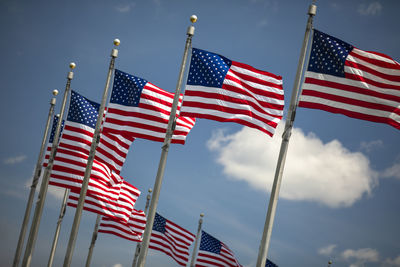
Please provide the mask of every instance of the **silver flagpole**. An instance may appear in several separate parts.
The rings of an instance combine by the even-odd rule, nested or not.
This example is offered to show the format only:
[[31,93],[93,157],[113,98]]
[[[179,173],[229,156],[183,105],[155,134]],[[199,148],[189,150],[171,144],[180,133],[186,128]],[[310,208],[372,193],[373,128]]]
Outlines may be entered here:
[[65,189],[63,200],[60,211],[59,217],[57,223],[56,229],[53,241],[50,255],[47,266],[50,267],[52,266],[56,249],[58,243],[59,235],[61,227],[62,221],[64,217],[66,211],[68,196],[70,191],[69,189]]
[[[53,115],[56,102],[56,98],[54,96],[50,102],[50,106],[48,114],[48,118],[46,123],[45,130],[43,136],[39,154],[36,165],[34,175],[32,182],[27,204],[21,228],[13,263],[13,267],[17,267],[19,264],[21,254],[26,232],[28,225],[32,206],[36,189],[38,183],[42,168],[42,164],[44,152],[46,148],[46,141],[48,136],[50,125],[51,119]],[[53,90],[53,95],[57,96],[59,90]]]
[[[132,265],[132,267],[136,267],[141,246],[141,242],[138,242],[136,248],[135,253]],[[149,206],[151,195],[152,189],[150,188],[149,187],[148,192],[146,199],[146,203],[145,206],[144,213],[147,214],[147,211]]]
[[310,33],[312,28],[313,16],[315,16],[317,7],[316,8],[315,1],[309,6],[308,15],[309,15],[303,42],[299,59],[298,66],[293,88],[284,131],[282,138],[281,146],[271,193],[262,239],[260,244],[257,262],[257,267],[264,267],[267,259],[270,240],[276,209],[279,193],[288,146],[294,121],[299,89],[301,81],[305,59]]
[[101,218],[101,215],[98,214],[97,216],[95,225],[94,230],[92,236],[91,244],[90,245],[88,254],[85,267],[89,267],[90,265],[92,256],[96,240],[97,240],[98,230]]
[[[177,84],[172,106],[167,129],[165,139],[162,147],[162,151],[159,164],[154,186],[154,193],[153,193],[148,213],[146,226],[143,237],[142,246],[139,257],[138,262],[138,266],[144,267],[147,255],[150,238],[155,216],[156,211],[164,173],[169,148],[173,134],[173,131],[175,127],[175,120],[177,107],[180,94],[183,77],[188,54],[189,49],[191,46],[192,37],[195,29],[193,25],[189,25],[187,32],[187,37],[180,71]],[[197,17],[193,14],[190,19],[193,24],[197,21]]]
[[53,143],[48,163],[43,176],[39,193],[32,222],[25,252],[22,265],[24,267],[30,266],[32,258],[34,248],[39,228],[40,222],[48,187],[49,180],[55,157],[58,144],[61,127],[67,100],[69,94],[71,81],[73,78],[73,74],[72,70],[76,67],[75,63],[69,63],[70,70],[67,77],[67,81],[63,99],[60,112],[60,117],[56,129],[53,141]]
[[77,236],[85,198],[89,182],[91,172],[96,149],[100,140],[101,127],[107,98],[108,94],[111,77],[114,69],[115,60],[118,55],[118,51],[115,47],[117,47],[120,43],[119,39],[115,39],[114,44],[115,46],[112,50],[111,54],[111,58],[110,62],[101,104],[99,110],[98,116],[91,146],[86,167],[85,174],[83,179],[82,184],[80,195],[78,202],[70,235],[67,250],[65,257],[63,267],[69,267],[71,263],[73,252],[75,245]]
[[203,220],[202,218],[204,217],[204,213],[201,213],[198,225],[198,229],[196,237],[192,254],[190,265],[190,267],[194,267],[195,265],[195,261],[197,254],[198,246],[198,242],[200,238],[202,225]]

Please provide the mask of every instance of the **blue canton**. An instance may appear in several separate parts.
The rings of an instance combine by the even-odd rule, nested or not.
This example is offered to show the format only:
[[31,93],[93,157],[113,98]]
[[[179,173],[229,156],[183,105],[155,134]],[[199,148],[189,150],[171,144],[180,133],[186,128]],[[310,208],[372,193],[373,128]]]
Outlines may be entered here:
[[202,231],[200,247],[199,249],[201,250],[210,252],[216,254],[220,254],[222,243],[218,240],[210,235],[204,231]]
[[155,217],[153,227],[152,229],[159,232],[164,233],[165,233],[166,229],[165,228],[166,223],[166,219],[157,213],[156,212]]
[[128,106],[137,107],[139,104],[142,91],[147,82],[147,80],[134,76],[116,69],[115,68],[113,88],[110,101],[112,103]]
[[67,120],[70,121],[86,125],[94,129],[96,125],[98,115],[99,105],[98,103],[91,101],[74,91],[71,91],[71,97],[69,110]]
[[271,261],[267,259],[265,267],[278,267],[278,265],[277,265]]
[[[53,143],[54,137],[58,122],[59,118],[57,115],[54,115],[52,126],[52,127],[49,139],[49,143]],[[61,124],[61,127],[59,136],[61,136],[64,125],[64,119]]]
[[341,40],[321,32],[317,30],[314,30],[313,38],[313,42],[309,62],[308,71],[325,74],[332,75],[340,77],[345,77],[344,67],[346,59],[349,54],[353,48],[353,46]]
[[231,67],[232,61],[220,55],[199,49],[193,48],[192,53],[191,62],[187,82],[188,85],[197,85],[209,87],[214,87],[221,88],[226,75],[230,67]]

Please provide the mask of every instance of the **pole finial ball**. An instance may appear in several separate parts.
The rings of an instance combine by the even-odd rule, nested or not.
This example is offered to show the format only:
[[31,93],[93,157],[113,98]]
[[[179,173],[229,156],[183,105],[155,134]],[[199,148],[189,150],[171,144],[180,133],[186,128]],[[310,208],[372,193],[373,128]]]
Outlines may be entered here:
[[52,92],[53,95],[56,96],[58,95],[59,91],[56,89],[55,88]]
[[200,213],[200,217],[204,217],[204,213]]
[[115,46],[119,46],[120,44],[120,40],[118,39],[114,39],[113,43],[114,43]]
[[150,194],[152,192],[152,188],[149,188],[148,191]]
[[70,68],[73,69],[76,67],[76,64],[73,62],[72,61],[69,65]]
[[194,23],[197,21],[197,16],[196,15],[192,15],[190,18],[190,20],[193,24]]

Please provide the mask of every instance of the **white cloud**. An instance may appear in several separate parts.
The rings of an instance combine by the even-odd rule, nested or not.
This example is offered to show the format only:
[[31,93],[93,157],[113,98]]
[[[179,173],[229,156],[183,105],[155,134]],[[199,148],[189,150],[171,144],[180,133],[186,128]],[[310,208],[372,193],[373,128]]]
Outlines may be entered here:
[[[377,174],[370,167],[369,161],[364,154],[357,152],[351,152],[338,141],[334,140],[324,144],[314,133],[304,134],[301,129],[294,128],[289,147],[281,188],[280,197],[291,200],[314,201],[332,207],[350,206],[366,194],[370,194],[372,190],[377,184]],[[281,123],[272,139],[258,131],[245,127],[241,131],[229,135],[220,130],[214,133],[208,144],[209,149],[217,152],[217,162],[223,166],[223,172],[233,179],[245,181],[253,188],[269,192],[271,189],[281,142],[283,123]]]
[[389,259],[391,258],[386,259],[383,265],[384,266],[388,266],[386,267],[393,266],[400,266],[400,255],[394,259]]
[[323,247],[318,250],[318,254],[326,256],[328,256],[332,255],[333,252],[336,247],[336,245],[334,244],[330,244],[332,245],[329,245],[325,247]]
[[111,267],[122,267],[123,265],[119,263],[115,264]]
[[342,252],[341,256],[346,260],[351,261],[349,260],[354,260],[356,261],[349,266],[354,267],[364,266],[365,263],[370,262],[378,262],[379,260],[379,254],[377,250],[369,248],[363,248],[356,250],[348,249]]
[[131,11],[136,5],[136,3],[132,2],[133,3],[122,4],[115,7],[116,10],[121,13],[127,13]]
[[384,147],[383,146],[383,141],[381,140],[372,140],[374,141],[366,142],[361,142],[360,147],[360,149],[368,153],[369,153],[376,149]]
[[[48,188],[48,194],[52,196],[57,199],[63,199],[63,198],[65,190],[66,189],[58,187],[49,185]],[[39,193],[43,175],[44,175],[45,170],[43,167],[38,183],[36,187],[36,191],[37,195]],[[31,179],[26,180],[24,185],[26,189],[27,188],[30,188],[32,184],[32,180],[33,178],[29,178]],[[33,177],[33,175],[31,176]]]
[[400,162],[394,164],[393,165],[382,172],[382,177],[389,178],[395,178],[400,179]]
[[361,4],[359,5],[358,10],[357,10],[359,14],[366,16],[373,15],[377,15],[381,13],[382,9],[382,5],[378,2],[373,2],[367,5],[363,4]]
[[21,156],[11,157],[3,160],[3,163],[7,165],[11,165],[19,163],[23,161],[27,158],[26,155],[19,155]]

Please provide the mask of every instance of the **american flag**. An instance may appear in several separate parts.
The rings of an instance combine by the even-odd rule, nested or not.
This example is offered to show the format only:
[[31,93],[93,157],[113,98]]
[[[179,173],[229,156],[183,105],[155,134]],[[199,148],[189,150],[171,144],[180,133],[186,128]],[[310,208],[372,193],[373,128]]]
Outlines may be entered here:
[[[68,188],[72,190],[80,190],[81,185],[86,167],[91,144],[97,119],[99,104],[89,100],[76,92],[72,90],[71,94],[70,107],[58,148],[49,184],[62,187]],[[114,158],[111,154],[109,158],[103,155],[110,155],[106,153],[100,153],[104,150],[97,149],[91,176],[99,181],[113,185],[123,180],[118,174],[121,168],[117,169],[112,168],[113,164],[107,164],[115,162]],[[114,139],[118,141],[108,141],[108,139],[101,137],[99,146],[126,156],[130,143],[126,138]],[[118,136],[116,133],[112,136]]]
[[400,64],[388,56],[380,53],[361,50],[343,41],[314,29],[313,40],[307,72],[305,74],[305,79],[299,105],[301,107],[324,110],[329,112],[342,114],[350,117],[375,122],[386,123],[400,130]]
[[[59,144],[49,184],[71,189],[71,200],[78,200],[80,190],[86,167],[91,144],[97,119],[99,104],[93,102],[73,91],[71,93],[70,106],[62,137]],[[85,209],[99,213],[103,212],[109,216],[128,221],[136,200],[140,193],[138,189],[124,181],[109,165],[102,162],[95,157],[88,188]],[[121,150],[121,147],[117,146],[115,142],[107,142],[108,148],[112,150]]]
[[[59,115],[54,115],[51,129],[50,136],[48,142],[48,144],[46,149],[43,163],[43,167],[47,167],[49,158],[50,156],[54,138],[55,133],[59,118]],[[64,125],[64,120],[63,120],[61,125],[60,132],[60,136],[61,136]]]
[[242,266],[237,260],[234,255],[232,251],[223,243],[214,237],[202,230],[200,245],[195,266],[203,267],[214,266],[228,266],[226,267]]
[[[108,133],[123,133],[132,137],[145,139],[162,142],[164,141],[173,100],[174,94],[166,91],[154,85],[147,81],[116,69],[115,71],[113,88],[110,101],[108,108],[107,118],[103,132]],[[177,143],[184,144],[187,135],[195,123],[195,119],[188,117],[179,117],[176,122],[176,126],[171,143]],[[179,102],[182,103],[182,95]]]
[[129,220],[127,223],[107,217],[102,217],[98,232],[112,234],[125,239],[136,242],[141,242],[143,233],[145,229],[146,222],[146,218],[145,213],[141,210],[133,210],[133,211]]
[[278,265],[277,265],[268,259],[267,258],[265,267],[278,267]]
[[160,215],[156,213],[150,239],[149,248],[161,251],[170,256],[176,261],[179,265],[186,266],[189,256],[189,248],[195,239],[195,235],[184,229],[178,225]]
[[282,86],[282,77],[268,72],[259,70],[245,64],[230,60],[223,56],[210,52],[193,48],[191,62],[185,91],[184,100],[181,111],[181,116],[190,116],[214,120],[222,122],[234,122],[260,130],[272,136],[278,123],[281,119],[283,115],[284,101],[284,94]]
[[[140,194],[140,191],[135,187],[126,181],[122,181],[120,186],[117,186],[114,185],[111,193],[105,189],[96,191],[96,193],[90,192],[86,195],[83,209],[92,212],[105,216],[117,221],[121,221],[121,223],[128,223],[134,212],[134,206],[136,201]],[[79,192],[75,192],[71,191],[68,200],[67,205],[76,208],[78,203],[79,197]],[[119,187],[120,191],[117,191],[118,187]]]

